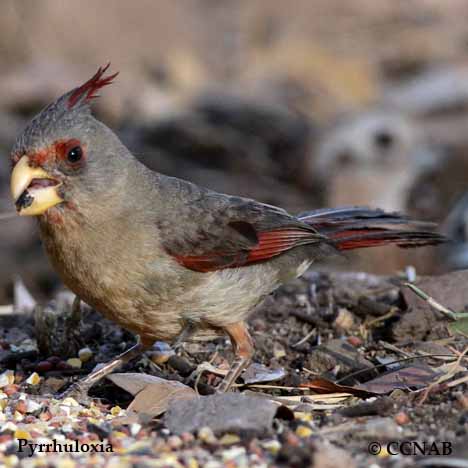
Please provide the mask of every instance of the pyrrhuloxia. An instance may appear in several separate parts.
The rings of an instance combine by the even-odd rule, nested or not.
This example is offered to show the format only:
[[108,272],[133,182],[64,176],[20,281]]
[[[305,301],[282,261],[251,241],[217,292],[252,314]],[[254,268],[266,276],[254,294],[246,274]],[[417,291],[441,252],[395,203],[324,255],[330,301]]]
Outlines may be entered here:
[[[302,274],[317,259],[338,251],[393,243],[403,247],[436,244],[445,239],[440,235],[422,230],[421,226],[400,215],[359,207],[319,210],[294,216],[279,208],[248,199],[217,193],[185,181],[153,172],[139,162],[110,129],[91,115],[90,102],[100,88],[111,83],[116,74],[104,78],[107,65],[81,86],[65,94],[37,115],[18,138],[12,152],[11,192],[19,215],[37,215],[44,247],[52,263],[64,282],[78,297],[123,327],[139,335],[141,341],[137,345],[82,381],[81,388],[87,390],[95,381],[159,340],[174,341],[182,332],[212,329],[226,333],[232,341],[236,359],[219,389],[228,390],[252,356],[253,345],[245,324],[246,318],[265,297],[283,283]],[[412,223],[418,230],[407,230]]]

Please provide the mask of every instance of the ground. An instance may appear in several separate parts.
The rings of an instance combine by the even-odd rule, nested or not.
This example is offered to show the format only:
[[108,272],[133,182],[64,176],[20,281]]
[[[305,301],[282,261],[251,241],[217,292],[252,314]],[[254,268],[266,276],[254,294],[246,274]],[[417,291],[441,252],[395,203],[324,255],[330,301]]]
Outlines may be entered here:
[[[447,317],[429,307],[402,285],[404,278],[379,277],[361,273],[308,273],[303,278],[282,287],[251,317],[250,326],[256,347],[253,366],[234,391],[244,395],[262,397],[281,405],[272,420],[259,421],[247,430],[241,429],[245,415],[239,410],[240,425],[222,418],[232,418],[218,406],[216,426],[200,428],[192,432],[173,433],[169,428],[191,423],[163,414],[173,396],[161,398],[159,380],[146,398],[140,392],[134,403],[124,378],[117,385],[106,379],[90,391],[91,400],[81,404],[72,399],[57,400],[51,395],[91,370],[97,362],[103,362],[130,346],[136,338],[91,311],[84,309],[77,343],[70,345],[72,359],[49,356],[54,348],[62,352],[61,336],[71,339],[64,323],[54,322],[55,339],[40,347],[49,346],[50,351],[38,351],[36,343],[42,331],[36,327],[45,311],[36,307],[35,312],[2,316],[1,363],[11,371],[2,375],[0,444],[4,466],[40,466],[44,459],[38,448],[31,458],[27,444],[20,453],[18,439],[29,439],[31,443],[97,443],[97,450],[105,450],[110,443],[114,452],[55,454],[47,459],[54,466],[182,466],[279,466],[412,466],[419,463],[435,467],[448,460],[457,467],[466,456],[468,414],[466,357],[467,338],[460,334],[449,334]],[[210,395],[219,381],[218,373],[232,357],[228,341],[221,338],[216,341],[184,344],[176,353],[162,342],[152,351],[124,367],[121,372],[131,376],[132,386],[149,375],[187,384],[203,395]],[[49,318],[58,307],[67,313],[66,300],[59,300],[49,310]],[[212,364],[204,373],[194,372],[200,364]],[[431,284],[431,278],[419,284]],[[459,275],[452,283],[463,280]]]

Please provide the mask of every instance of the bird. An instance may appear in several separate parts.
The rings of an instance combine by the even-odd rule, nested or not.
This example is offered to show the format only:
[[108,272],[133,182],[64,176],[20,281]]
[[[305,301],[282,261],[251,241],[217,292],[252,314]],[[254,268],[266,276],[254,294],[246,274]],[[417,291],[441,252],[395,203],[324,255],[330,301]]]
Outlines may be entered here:
[[37,217],[42,243],[50,261],[64,283],[76,296],[75,307],[82,301],[139,337],[137,344],[73,385],[69,390],[85,396],[92,385],[118,367],[149,349],[158,340],[172,342],[189,338],[210,331],[230,338],[235,356],[226,375],[216,389],[220,392],[228,391],[252,359],[254,346],[245,321],[268,295],[281,285],[301,275],[317,260],[349,250],[391,244],[403,247],[433,245],[446,241],[443,235],[430,231],[427,224],[414,221],[402,215],[366,207],[342,207],[316,210],[296,215],[290,214],[281,208],[245,198],[219,193],[184,180],[163,175],[147,168],[129,151],[110,128],[93,116],[91,105],[101,89],[114,81],[118,73],[107,75],[109,64],[100,68],[88,81],[66,93],[38,113],[17,138],[11,153],[10,189],[18,215]]

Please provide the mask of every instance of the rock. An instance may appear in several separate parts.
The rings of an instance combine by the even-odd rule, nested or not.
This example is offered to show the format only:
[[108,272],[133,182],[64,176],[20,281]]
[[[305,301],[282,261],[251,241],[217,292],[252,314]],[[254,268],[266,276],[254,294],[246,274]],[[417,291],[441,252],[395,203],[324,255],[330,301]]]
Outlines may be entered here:
[[[413,182],[407,197],[405,210],[418,219],[439,222],[446,221],[447,225],[443,227],[446,233],[451,237],[455,234],[454,239],[457,243],[459,238],[464,236],[463,230],[456,232],[457,218],[463,217],[466,204],[466,197],[464,197],[468,183],[468,160],[467,153],[468,141],[455,143],[447,143],[443,146],[439,144],[436,148],[436,156],[432,161],[428,161]],[[466,131],[456,132],[465,135]],[[466,121],[462,128],[466,130]]]
[[93,356],[93,351],[88,347],[87,347],[80,349],[78,352],[78,356],[79,358],[83,363],[89,361]]
[[[457,312],[461,312],[467,308],[468,304],[468,290],[466,287],[468,280],[468,271],[458,271],[449,273],[444,275],[422,278],[415,283],[417,287],[433,298],[442,305]],[[434,311],[433,307],[419,297],[406,287],[402,291],[406,302],[411,310],[421,310],[428,313]]]
[[80,369],[82,366],[82,361],[78,358],[69,358],[66,362],[67,364],[73,368],[78,369]]
[[170,405],[164,417],[164,422],[171,432],[178,434],[186,432],[195,432],[203,427],[209,427],[215,434],[226,433],[247,433],[258,434],[269,433],[279,406],[267,399],[232,393],[227,393],[200,397],[198,400],[180,401]]
[[[327,204],[331,206],[367,204],[371,199],[375,205],[388,210],[400,210],[404,205],[406,189],[416,174],[415,159],[413,153],[420,143],[420,137],[417,127],[403,113],[386,108],[346,116],[323,135],[318,144],[316,158],[311,160],[309,172],[329,180],[328,188],[329,194]],[[386,184],[387,180],[393,180],[395,184]]]
[[369,420],[369,421],[361,425],[356,425],[356,430],[360,435],[361,437],[372,440],[397,440],[402,438],[402,428],[396,423],[392,417],[378,417]]
[[357,349],[345,341],[338,339],[334,339],[318,347],[310,355],[308,361],[307,368],[320,374],[326,373],[332,370],[338,365],[342,375],[362,370],[368,369],[369,373],[368,377],[375,375],[374,365],[360,354]]
[[136,373],[115,373],[106,377],[111,381],[136,397],[127,408],[128,412],[135,412],[155,417],[165,412],[169,405],[175,401],[180,402],[187,400],[191,400],[196,398],[196,394],[193,389],[177,381],[163,379],[152,375]]
[[56,301],[51,301],[45,306],[38,305],[34,311],[35,333],[39,350],[41,354],[46,356],[55,355],[65,357],[76,357],[83,344],[83,338],[80,325],[81,321],[79,314],[74,313],[68,299],[58,296]]
[[[445,269],[453,270],[464,269],[468,268],[468,194],[465,189],[467,184],[463,183],[463,196],[461,196],[452,208],[444,223],[443,229],[445,234],[451,241],[449,244],[442,246],[438,249],[440,259]],[[440,199],[439,203],[444,202]],[[442,189],[442,187],[437,188]]]
[[408,340],[413,341],[432,339],[439,339],[447,337],[447,333],[445,321],[440,319],[439,314],[433,310],[417,309],[406,313],[397,321],[391,326],[391,335],[394,340],[401,343],[407,342]]

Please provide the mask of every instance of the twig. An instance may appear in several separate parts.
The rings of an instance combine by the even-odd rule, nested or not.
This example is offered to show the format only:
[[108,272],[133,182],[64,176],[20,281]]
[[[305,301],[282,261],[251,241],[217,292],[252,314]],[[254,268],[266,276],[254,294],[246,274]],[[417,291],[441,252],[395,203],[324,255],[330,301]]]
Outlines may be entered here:
[[387,343],[383,341],[379,341],[379,343],[378,344],[382,346],[385,349],[391,351],[395,353],[400,354],[408,358],[413,357],[412,355],[404,351],[389,343]]
[[446,387],[450,388],[453,387],[457,386],[463,383],[468,382],[468,372],[467,374],[460,378],[452,381],[446,384]]
[[457,319],[457,313],[454,311],[444,306],[438,302],[433,298],[423,291],[411,283],[403,283],[407,287],[419,297],[428,303],[432,307],[442,313],[449,317],[450,319],[455,320]]
[[312,325],[317,325],[318,319],[319,318],[308,314],[304,311],[298,310],[291,310],[291,315],[302,321]]
[[306,387],[298,387],[282,386],[278,385],[260,384],[247,384],[241,383],[243,384],[235,384],[232,386],[237,387],[259,388],[262,389],[279,389],[287,391],[309,391],[310,389]]
[[362,369],[347,375],[341,378],[334,382],[334,383],[338,384],[343,381],[360,374],[369,372],[369,371],[380,368],[390,366],[397,363],[404,362],[416,359],[422,359],[434,357],[438,356],[449,357],[456,359],[454,355],[446,354],[430,354],[426,355],[416,356],[404,358],[381,364],[376,365],[370,368]]
[[400,311],[397,307],[391,307],[390,311],[384,315],[376,318],[364,324],[367,328],[371,327],[377,323],[382,322],[392,317],[397,313]]
[[294,344],[290,345],[293,348],[295,348],[303,344],[304,343],[312,336],[316,333],[316,328],[314,328],[300,340]]
[[[447,380],[454,376],[460,366],[462,360],[468,352],[468,345],[461,354],[460,353],[456,361],[450,365],[451,367],[450,371],[447,372],[441,376],[434,382],[429,385],[424,391],[419,402],[418,401],[418,406],[422,405],[425,401],[433,389],[438,387],[442,384]],[[468,380],[468,375],[465,375],[461,382],[455,384],[463,383],[467,378]],[[446,384],[445,383],[445,387],[450,387],[450,383]]]

